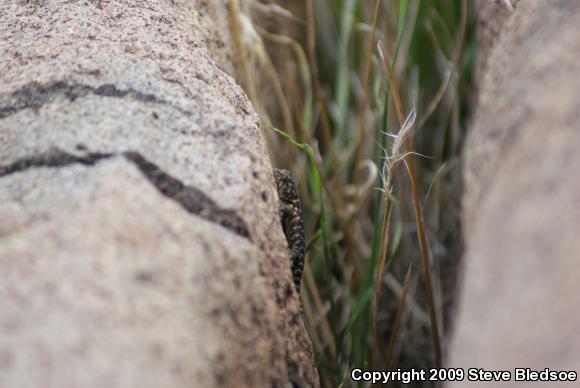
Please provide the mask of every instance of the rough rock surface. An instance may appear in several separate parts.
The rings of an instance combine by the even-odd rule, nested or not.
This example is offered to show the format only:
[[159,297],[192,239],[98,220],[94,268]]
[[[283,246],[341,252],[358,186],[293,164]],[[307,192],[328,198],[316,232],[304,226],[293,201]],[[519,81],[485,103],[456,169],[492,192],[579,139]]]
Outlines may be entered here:
[[[477,28],[478,50],[476,66],[476,84],[480,84],[482,78],[485,73],[486,68],[491,52],[495,48],[503,27],[513,12],[505,6],[492,0],[475,0],[477,16]],[[511,0],[510,4],[516,7],[519,0]]]
[[243,91],[227,73],[233,70],[225,3],[206,0],[77,2],[51,0],[42,2],[8,1],[0,3],[0,263],[0,387],[92,387],[291,386],[292,382],[317,386],[310,343],[301,318],[298,299],[292,283],[286,242],[281,228],[273,176],[256,116]]
[[[463,282],[448,363],[452,367],[471,367],[511,371],[515,368],[577,370],[580,363],[580,301],[578,297],[578,276],[580,272],[580,205],[580,182],[577,178],[580,167],[580,112],[578,108],[580,100],[580,32],[580,2],[569,0],[519,1],[515,12],[506,20],[495,48],[491,51],[482,81],[477,113],[464,151],[465,157],[464,232],[466,247]],[[512,380],[502,384],[489,382],[477,386],[519,386],[523,383]],[[466,381],[449,385],[463,387]]]

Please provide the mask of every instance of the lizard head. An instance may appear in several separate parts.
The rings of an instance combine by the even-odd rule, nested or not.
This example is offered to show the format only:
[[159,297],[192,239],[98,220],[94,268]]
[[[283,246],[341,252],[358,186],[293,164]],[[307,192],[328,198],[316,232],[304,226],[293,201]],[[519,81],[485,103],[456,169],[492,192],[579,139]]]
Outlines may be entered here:
[[296,187],[290,171],[283,169],[275,169],[273,170],[277,188],[278,194],[281,200],[286,201],[296,197]]

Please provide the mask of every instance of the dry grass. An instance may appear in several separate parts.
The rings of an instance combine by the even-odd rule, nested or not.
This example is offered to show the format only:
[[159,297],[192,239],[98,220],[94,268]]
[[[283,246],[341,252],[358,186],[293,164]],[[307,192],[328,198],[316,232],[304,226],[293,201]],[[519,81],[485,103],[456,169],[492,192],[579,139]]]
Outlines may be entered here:
[[[250,20],[252,6],[243,12],[234,0],[229,0],[233,16],[232,24],[245,86],[256,106],[263,107],[264,128],[279,128],[273,131],[266,130],[275,164],[292,169],[300,184],[308,242],[308,259],[301,299],[316,353],[323,386],[354,386],[349,373],[353,367],[382,369],[426,368],[440,365],[449,310],[455,295],[455,272],[461,251],[459,215],[459,154],[469,110],[469,95],[474,53],[472,4],[470,0],[411,0],[339,1],[305,0],[294,17],[276,6],[259,4],[260,12],[271,11],[277,26],[290,26],[294,34],[255,20],[250,28],[238,20]],[[263,102],[269,98],[278,101],[273,112]]]

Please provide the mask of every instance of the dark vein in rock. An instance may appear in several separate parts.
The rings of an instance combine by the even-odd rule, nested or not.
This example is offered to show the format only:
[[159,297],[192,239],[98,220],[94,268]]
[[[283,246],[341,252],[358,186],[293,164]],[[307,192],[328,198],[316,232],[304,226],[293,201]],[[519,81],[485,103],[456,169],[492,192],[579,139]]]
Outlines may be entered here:
[[155,186],[161,193],[179,203],[189,212],[211,221],[219,224],[246,238],[250,238],[248,229],[245,222],[235,211],[221,208],[210,198],[206,196],[203,192],[193,187],[185,185],[175,178],[169,175],[138,153],[134,152],[127,152],[123,155],[135,164],[141,171]]
[[0,166],[0,177],[20,172],[31,168],[48,167],[58,168],[77,163],[85,165],[93,165],[98,161],[102,159],[111,157],[113,154],[105,153],[91,153],[79,156],[64,152],[56,148],[52,148],[47,151],[37,155],[20,159],[8,165]]
[[32,82],[23,86],[12,93],[0,96],[0,119],[4,118],[16,113],[21,110],[30,108],[36,110],[40,109],[44,105],[52,102],[58,98],[63,96],[72,102],[79,98],[91,94],[99,96],[115,98],[127,98],[148,103],[168,105],[187,116],[191,116],[192,112],[183,109],[172,105],[168,102],[154,95],[130,89],[120,89],[111,84],[105,84],[97,87],[74,82],[58,81],[47,84],[43,84],[36,82]]
[[234,210],[222,208],[201,191],[193,187],[185,185],[180,181],[161,170],[158,166],[149,161],[137,152],[126,152],[121,154],[103,153],[88,153],[81,155],[75,155],[56,148],[51,149],[38,155],[20,159],[8,165],[0,166],[0,178],[12,174],[35,168],[47,167],[54,168],[64,167],[76,163],[88,166],[92,166],[100,160],[117,156],[122,156],[135,165],[161,194],[180,204],[186,211],[212,222],[219,224],[241,236],[251,240],[246,223]]

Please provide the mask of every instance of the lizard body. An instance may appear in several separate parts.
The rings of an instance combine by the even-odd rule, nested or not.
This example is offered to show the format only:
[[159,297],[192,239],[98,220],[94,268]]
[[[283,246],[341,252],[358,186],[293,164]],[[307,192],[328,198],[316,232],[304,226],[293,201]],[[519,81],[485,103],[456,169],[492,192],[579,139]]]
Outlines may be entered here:
[[300,287],[303,271],[305,255],[305,243],[304,228],[301,208],[295,183],[289,171],[281,169],[274,169],[274,175],[280,202],[280,207],[279,212],[283,230],[287,240],[290,255],[293,278],[297,291],[300,292]]

